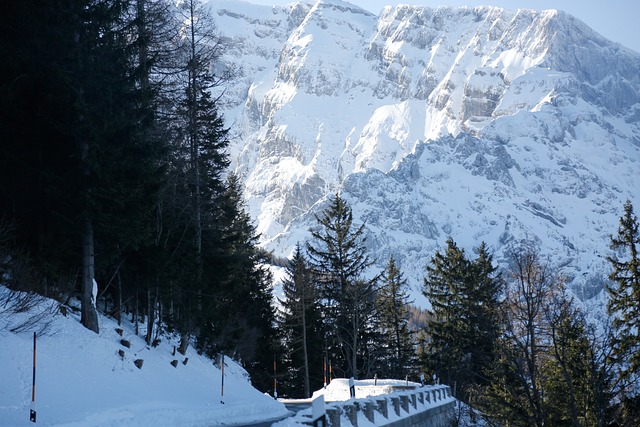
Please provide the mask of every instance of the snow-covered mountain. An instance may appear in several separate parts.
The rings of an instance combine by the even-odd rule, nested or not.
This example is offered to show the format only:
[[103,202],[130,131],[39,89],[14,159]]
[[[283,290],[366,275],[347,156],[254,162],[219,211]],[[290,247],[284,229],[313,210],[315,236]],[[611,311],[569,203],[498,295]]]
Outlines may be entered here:
[[615,235],[625,199],[640,207],[640,54],[605,39],[576,18],[559,11],[508,10],[492,7],[433,8],[404,5],[386,8],[377,16],[341,0],[299,1],[284,7],[268,7],[230,0],[211,0],[210,6],[227,49],[223,61],[239,75],[227,91],[225,117],[235,135],[231,151],[233,167],[244,179],[247,204],[266,248],[281,256],[289,255],[297,241],[306,241],[315,216],[337,191],[350,203],[358,220],[366,222],[370,249],[381,269],[393,253],[416,292],[420,288],[426,263],[449,236],[469,252],[484,240],[500,262],[511,244],[523,240],[537,241],[543,254],[562,267],[579,297],[590,298],[600,289],[609,268],[606,261],[610,233]]

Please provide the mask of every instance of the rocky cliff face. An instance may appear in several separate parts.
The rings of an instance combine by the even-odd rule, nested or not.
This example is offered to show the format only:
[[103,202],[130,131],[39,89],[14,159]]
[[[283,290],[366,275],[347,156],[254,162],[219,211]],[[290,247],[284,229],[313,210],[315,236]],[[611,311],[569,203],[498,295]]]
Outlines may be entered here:
[[489,7],[467,8],[387,7],[377,16],[341,0],[300,1],[285,7],[261,7],[239,2],[213,0],[210,5],[227,50],[223,61],[239,75],[227,92],[226,120],[236,135],[231,152],[234,169],[244,177],[246,200],[266,248],[286,257],[297,242],[306,240],[316,214],[337,191],[350,202],[358,219],[367,223],[368,243],[381,268],[393,253],[416,291],[420,287],[426,263],[449,236],[469,251],[484,240],[501,261],[511,246],[525,240],[535,242],[569,277],[573,289],[582,298],[594,297],[606,275],[609,234],[615,234],[625,199],[640,207],[640,54],[604,39],[574,17],[558,11],[511,11]]

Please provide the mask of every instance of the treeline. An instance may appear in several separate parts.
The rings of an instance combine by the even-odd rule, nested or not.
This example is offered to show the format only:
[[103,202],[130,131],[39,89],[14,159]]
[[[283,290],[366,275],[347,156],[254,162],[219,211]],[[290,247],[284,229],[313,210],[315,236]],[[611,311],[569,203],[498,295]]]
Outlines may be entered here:
[[98,333],[99,328],[96,305],[116,318],[128,312],[136,323],[145,322],[147,343],[162,338],[163,328],[180,334],[182,352],[191,343],[210,356],[222,351],[244,361],[258,386],[265,388],[275,339],[269,272],[262,266],[266,256],[256,245],[257,235],[243,206],[239,180],[228,171],[228,131],[218,110],[218,97],[230,73],[220,65],[221,44],[205,7],[199,0],[172,2],[165,0],[23,0],[4,4],[0,22],[0,226],[2,230],[1,278],[13,289],[35,291],[67,301],[76,294],[80,296],[82,325]]
[[305,398],[333,377],[394,378],[443,382],[453,387],[457,398],[473,407],[470,418],[483,418],[487,425],[532,426],[640,426],[640,398],[638,378],[640,366],[640,290],[639,223],[630,201],[625,204],[617,235],[611,238],[608,317],[604,319],[589,318],[565,289],[566,278],[531,243],[512,247],[506,265],[497,267],[485,243],[478,245],[472,258],[450,238],[444,251],[437,251],[426,267],[422,291],[432,305],[424,314],[410,304],[407,284],[395,259],[390,258],[384,271],[372,278],[363,225],[356,225],[348,203],[337,194],[317,219],[308,242],[297,246],[289,263],[283,287],[284,295],[277,317],[283,345],[279,383],[283,393]]

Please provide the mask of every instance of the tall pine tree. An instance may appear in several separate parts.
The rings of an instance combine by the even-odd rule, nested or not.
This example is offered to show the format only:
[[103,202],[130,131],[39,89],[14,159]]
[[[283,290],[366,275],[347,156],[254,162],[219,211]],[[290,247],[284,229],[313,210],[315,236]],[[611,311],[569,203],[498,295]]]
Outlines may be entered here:
[[582,425],[580,420],[589,421],[589,425],[597,425],[597,417],[595,413],[597,406],[596,395],[591,388],[593,380],[589,363],[592,358],[591,352],[592,348],[587,335],[584,317],[581,312],[573,306],[573,301],[562,294],[557,294],[550,300],[545,310],[550,336],[549,357],[543,361],[542,368],[543,387],[546,400],[549,402],[548,419],[555,425],[569,425],[578,426]]
[[634,211],[631,201],[627,200],[624,206],[624,214],[620,219],[617,236],[611,236],[611,248],[615,253],[607,258],[614,269],[609,277],[612,282],[608,287],[609,297],[607,308],[608,313],[614,318],[613,325],[617,333],[614,343],[614,355],[620,364],[622,376],[637,375],[640,371],[640,281],[640,225]]
[[[224,245],[225,211],[224,206],[227,188],[224,179],[229,162],[226,150],[228,143],[228,131],[217,108],[217,101],[212,92],[220,83],[220,77],[213,74],[214,65],[220,54],[220,46],[213,21],[205,5],[196,0],[189,0],[178,4],[182,37],[176,40],[175,74],[171,74],[170,82],[175,91],[177,102],[164,106],[176,141],[174,147],[174,160],[170,187],[166,201],[172,210],[167,212],[169,222],[176,225],[172,232],[178,233],[173,240],[173,252],[181,254],[180,258],[184,270],[182,279],[177,280],[171,292],[171,301],[175,300],[182,309],[173,316],[173,323],[182,335],[180,350],[184,352],[192,337],[203,333],[202,324],[213,306],[217,305],[217,293],[222,283],[229,279],[218,272],[213,272],[206,266],[205,258],[214,259]],[[205,246],[211,247],[210,253],[205,253]],[[181,202],[177,203],[172,198],[176,198]]]
[[411,332],[409,328],[409,295],[407,290],[408,286],[407,282],[393,257],[391,257],[384,272],[381,277],[378,300],[379,326],[384,337],[383,346],[385,351],[382,375],[391,378],[403,378],[411,372],[415,351]]
[[485,242],[481,243],[475,250],[477,257],[471,261],[470,277],[464,293],[463,302],[469,317],[468,335],[464,338],[469,349],[469,369],[472,376],[471,384],[484,385],[487,381],[487,369],[493,365],[496,349],[496,344],[501,332],[500,319],[500,301],[504,288],[504,284],[501,276],[498,272],[498,267],[493,265],[493,257],[490,253]]
[[486,381],[486,371],[493,362],[493,352],[498,335],[498,301],[501,285],[491,258],[484,243],[477,248],[478,256],[476,260],[471,261],[450,237],[447,241],[447,248],[445,253],[436,252],[427,268],[427,275],[424,280],[424,294],[431,303],[430,318],[427,325],[428,345],[426,364],[428,369],[435,372],[444,382],[456,387],[460,399],[468,401],[471,388]]
[[369,325],[370,318],[375,309],[376,279],[365,279],[365,273],[372,264],[365,247],[364,224],[357,227],[353,221],[353,213],[347,202],[336,194],[321,216],[315,216],[319,226],[311,230],[312,239],[307,245],[310,261],[319,284],[323,307],[327,345],[331,348],[335,367],[347,375],[355,377],[359,376],[358,352],[366,342],[362,336]]
[[278,316],[278,322],[282,337],[285,354],[287,378],[290,395],[307,398],[311,397],[311,391],[322,387],[322,378],[318,375],[312,375],[315,370],[319,375],[322,362],[322,346],[323,340],[319,298],[311,270],[299,244],[298,244],[290,261],[286,268],[286,277],[282,283],[284,298],[280,301],[281,309]]
[[273,354],[278,342],[275,327],[275,313],[272,303],[272,277],[267,265],[269,257],[258,245],[258,236],[243,203],[240,182],[236,175],[230,174],[227,179],[223,196],[218,205],[220,209],[215,221],[203,228],[203,279],[202,306],[198,309],[200,318],[197,334],[197,347],[212,356],[219,352],[233,355],[242,362],[250,374],[254,385],[261,390],[268,390],[272,383],[272,372]]
[[464,336],[468,333],[462,319],[464,315],[461,303],[461,297],[470,267],[463,250],[462,251],[451,238],[447,240],[447,248],[445,253],[436,252],[427,268],[427,275],[424,280],[424,295],[428,298],[431,305],[430,313],[431,317],[428,323],[427,331],[429,338],[429,347],[427,363],[428,369],[444,382],[451,385],[463,377],[465,369],[464,363],[467,349],[459,345]]

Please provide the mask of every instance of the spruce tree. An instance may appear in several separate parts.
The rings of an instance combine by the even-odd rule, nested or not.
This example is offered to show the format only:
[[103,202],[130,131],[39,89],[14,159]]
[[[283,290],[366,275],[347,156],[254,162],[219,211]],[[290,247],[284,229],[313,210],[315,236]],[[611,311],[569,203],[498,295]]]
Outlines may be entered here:
[[384,272],[381,277],[378,299],[379,324],[384,340],[382,344],[385,350],[383,375],[390,378],[403,378],[411,372],[414,350],[413,341],[409,327],[409,303],[408,284],[393,257],[391,257]]
[[609,277],[612,282],[607,288],[609,295],[607,310],[613,318],[613,326],[617,333],[614,343],[614,356],[620,365],[622,377],[636,376],[640,369],[640,339],[639,335],[640,327],[640,257],[639,253],[640,239],[640,225],[634,211],[631,201],[627,200],[624,206],[624,214],[620,219],[617,236],[611,236],[610,248],[614,251],[614,255],[606,257],[612,266],[613,270]]
[[450,237],[447,241],[447,248],[445,253],[436,252],[427,268],[427,275],[424,280],[424,294],[429,300],[431,307],[429,311],[432,316],[428,323],[429,346],[428,369],[444,382],[451,385],[462,377],[465,368],[462,364],[465,359],[465,353],[467,349],[459,345],[468,332],[462,320],[464,315],[461,304],[461,293],[464,288],[464,282],[470,269],[470,264],[463,252]]
[[[347,202],[338,195],[334,195],[327,208],[320,216],[316,216],[318,227],[311,230],[312,240],[306,245],[310,261],[319,284],[328,345],[342,353],[342,364],[334,363],[334,367],[343,371],[346,375],[357,377],[359,373],[358,352],[367,341],[363,339],[363,332],[370,326],[369,322],[375,308],[376,279],[365,279],[365,273],[372,264],[365,247],[364,224],[357,227],[353,221],[353,213]],[[335,363],[339,355],[336,351],[331,355]]]
[[493,258],[484,241],[476,249],[477,257],[471,261],[470,278],[464,293],[463,305],[469,314],[469,334],[466,338],[470,353],[469,367],[472,378],[470,382],[481,385],[486,384],[487,379],[486,370],[493,364],[496,350],[495,346],[501,332],[500,323],[500,300],[504,286],[502,278],[498,271],[498,267],[493,265]]
[[[162,301],[169,293],[167,289],[168,278],[165,271],[171,263],[166,257],[163,246],[164,236],[163,208],[165,207],[162,197],[167,188],[172,153],[171,148],[173,141],[167,122],[163,119],[165,103],[163,98],[168,86],[163,78],[167,73],[167,57],[172,52],[171,45],[178,31],[178,26],[173,14],[173,10],[167,0],[136,0],[130,4],[129,17],[131,24],[134,53],[136,83],[141,93],[140,104],[147,112],[143,119],[147,125],[141,129],[140,139],[151,149],[161,150],[163,161],[159,162],[162,166],[162,180],[155,206],[149,217],[152,228],[151,238],[132,253],[126,253],[123,259],[116,262],[117,290],[119,300],[116,312],[119,320],[123,298],[142,296],[146,303],[148,320],[145,341],[150,345],[159,334],[163,319],[159,318],[162,311]],[[126,269],[130,280],[123,284],[121,269],[125,262],[127,258]]]
[[[168,304],[176,303],[181,309],[172,316],[172,325],[181,332],[180,351],[185,351],[192,337],[201,334],[202,316],[208,316],[211,307],[217,304],[217,290],[227,279],[222,273],[212,272],[205,264],[205,258],[213,259],[215,263],[224,239],[224,220],[225,174],[229,163],[226,149],[228,145],[228,133],[217,107],[217,100],[213,93],[221,78],[211,73],[220,52],[214,24],[205,5],[195,0],[189,0],[178,5],[177,12],[180,18],[181,36],[176,39],[175,56],[172,61],[164,61],[163,66],[167,70],[170,90],[162,94],[165,101],[162,105],[165,120],[174,138],[174,158],[163,204],[165,220],[170,227],[167,231],[175,235],[166,237],[173,256],[180,255],[178,263],[183,271],[182,277],[173,282]],[[205,246],[211,247],[210,253],[205,253]]]
[[580,426],[580,419],[589,419],[595,426],[595,417],[592,411],[595,407],[594,396],[590,388],[592,373],[589,368],[590,353],[592,349],[587,337],[585,321],[581,312],[573,307],[573,301],[562,294],[557,294],[549,301],[545,310],[550,336],[549,356],[542,364],[543,387],[546,400],[549,402],[548,419],[555,425],[571,422],[575,426]]
[[275,326],[275,317],[271,291],[272,277],[267,265],[269,255],[258,247],[258,236],[249,216],[245,211],[239,178],[230,173],[225,184],[225,190],[217,205],[219,209],[217,216],[202,217],[208,221],[203,222],[203,259],[202,292],[197,310],[198,316],[196,342],[200,350],[212,356],[219,352],[233,355],[241,361],[250,374],[254,386],[265,392],[272,384],[274,350],[278,347]]
[[427,275],[424,280],[424,294],[429,300],[431,307],[427,330],[429,339],[426,363],[428,369],[434,372],[446,383],[456,387],[460,399],[468,401],[472,386],[486,383],[486,371],[493,362],[495,345],[499,336],[498,321],[498,301],[501,287],[501,283],[485,244],[481,244],[477,250],[478,256],[476,260],[470,260],[450,237],[447,241],[447,249],[445,253],[436,252],[427,268]]
[[322,379],[310,373],[315,369],[319,372],[318,367],[322,365],[322,321],[318,294],[311,270],[299,244],[298,244],[290,261],[286,268],[286,277],[282,283],[284,297],[280,302],[281,307],[278,317],[279,327],[287,357],[287,365],[285,369],[288,373],[287,377],[290,393],[294,396],[307,398],[311,397],[311,390],[322,387]]

